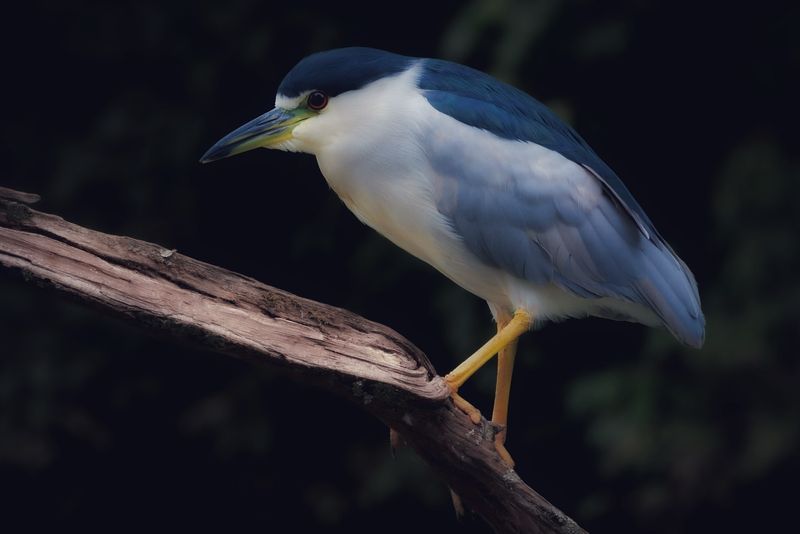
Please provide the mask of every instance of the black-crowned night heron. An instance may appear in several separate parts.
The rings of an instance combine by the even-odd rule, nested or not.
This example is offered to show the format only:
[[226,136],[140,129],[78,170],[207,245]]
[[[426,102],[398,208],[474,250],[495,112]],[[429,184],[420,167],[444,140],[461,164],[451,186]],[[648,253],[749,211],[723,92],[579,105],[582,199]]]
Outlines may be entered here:
[[[679,341],[698,348],[704,341],[704,323],[696,283],[690,270],[672,250],[617,175],[576,132],[536,99],[479,71],[447,61],[407,57],[369,48],[345,48],[314,54],[300,61],[284,78],[276,95],[275,108],[226,135],[201,158],[204,163],[261,147],[314,154],[329,185],[358,218],[407,251],[425,261],[459,285],[486,300],[497,324],[497,334],[445,377],[457,404],[478,423],[481,413],[456,394],[460,386],[495,354],[499,354],[493,421],[505,430],[512,369],[518,337],[535,324],[571,317],[595,316],[665,326]],[[502,430],[495,439],[498,452],[512,466]]]

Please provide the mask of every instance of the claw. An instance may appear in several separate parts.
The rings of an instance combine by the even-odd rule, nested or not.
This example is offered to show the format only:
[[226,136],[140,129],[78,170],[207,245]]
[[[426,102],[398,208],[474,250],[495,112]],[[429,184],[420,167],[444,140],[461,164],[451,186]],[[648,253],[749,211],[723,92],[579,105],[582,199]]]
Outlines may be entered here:
[[481,422],[482,416],[480,410],[475,407],[462,397],[456,393],[452,393],[451,397],[455,405],[463,412],[468,415],[473,424],[477,425]]
[[473,424],[479,424],[482,418],[480,410],[475,407],[457,393],[458,387],[456,386],[448,379],[449,375],[444,377],[447,385],[451,392],[451,398],[455,406],[463,412],[468,415]]
[[505,443],[507,431],[507,427],[503,427],[497,431],[494,438],[494,442],[495,448],[503,461],[503,462],[507,464],[509,468],[514,469],[515,463],[512,457],[506,448]]

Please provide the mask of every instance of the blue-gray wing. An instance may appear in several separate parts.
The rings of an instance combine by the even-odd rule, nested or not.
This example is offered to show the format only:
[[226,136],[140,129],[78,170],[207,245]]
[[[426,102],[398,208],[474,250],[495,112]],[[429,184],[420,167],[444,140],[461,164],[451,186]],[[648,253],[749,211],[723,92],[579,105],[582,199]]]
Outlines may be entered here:
[[449,221],[468,249],[482,261],[535,284],[552,284],[581,297],[590,299],[608,297],[642,305],[651,309],[677,338],[690,345],[699,346],[703,342],[704,324],[696,284],[690,271],[655,231],[649,233],[631,217],[630,209],[589,166],[571,160],[558,152],[531,142],[502,139],[489,132],[468,126],[442,114],[429,133],[426,150],[435,176],[435,194],[438,209]]

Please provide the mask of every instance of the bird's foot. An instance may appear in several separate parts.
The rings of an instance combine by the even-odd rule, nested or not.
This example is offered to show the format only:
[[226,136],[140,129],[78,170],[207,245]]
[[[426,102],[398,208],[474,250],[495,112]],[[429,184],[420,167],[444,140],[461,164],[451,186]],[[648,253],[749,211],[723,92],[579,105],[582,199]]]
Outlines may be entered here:
[[444,377],[444,378],[451,393],[450,395],[453,402],[456,407],[469,416],[470,420],[475,424],[479,424],[482,418],[482,415],[480,411],[465,399],[458,394],[458,387],[449,379],[449,375]]
[[503,426],[497,430],[494,439],[495,448],[501,458],[509,467],[513,469],[515,465],[515,462],[505,446],[505,442],[507,433],[507,427]]
[[475,407],[465,399],[456,393],[452,393],[451,397],[456,407],[469,416],[470,420],[476,425],[481,422],[482,416],[480,410]]

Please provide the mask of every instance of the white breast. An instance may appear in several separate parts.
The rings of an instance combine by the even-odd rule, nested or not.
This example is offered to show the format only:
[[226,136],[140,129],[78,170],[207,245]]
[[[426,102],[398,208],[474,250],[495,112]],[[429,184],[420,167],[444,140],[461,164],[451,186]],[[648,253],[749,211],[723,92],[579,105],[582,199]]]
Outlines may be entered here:
[[490,301],[501,292],[503,273],[482,264],[466,249],[445,218],[436,208],[433,191],[433,173],[421,143],[429,128],[432,108],[416,88],[417,73],[412,69],[396,77],[380,80],[360,90],[340,95],[332,100],[324,116],[310,121],[307,129],[298,128],[294,131],[306,150],[315,154],[322,172],[331,187],[356,216],[400,247],[433,266],[460,285]]

